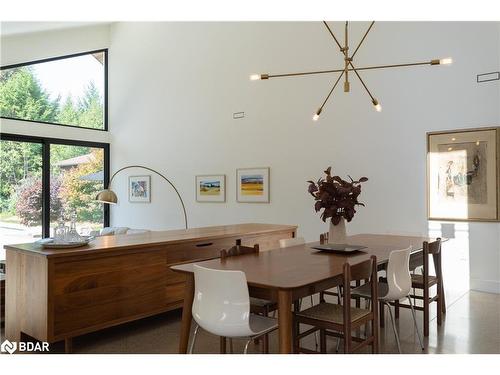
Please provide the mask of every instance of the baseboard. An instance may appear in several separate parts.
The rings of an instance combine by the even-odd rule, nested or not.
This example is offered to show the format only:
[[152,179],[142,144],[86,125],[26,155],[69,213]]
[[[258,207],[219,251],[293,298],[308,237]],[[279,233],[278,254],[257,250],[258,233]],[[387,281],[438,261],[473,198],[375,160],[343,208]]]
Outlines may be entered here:
[[472,278],[470,278],[470,289],[473,290],[484,292],[500,294],[500,281],[496,280],[487,280]]

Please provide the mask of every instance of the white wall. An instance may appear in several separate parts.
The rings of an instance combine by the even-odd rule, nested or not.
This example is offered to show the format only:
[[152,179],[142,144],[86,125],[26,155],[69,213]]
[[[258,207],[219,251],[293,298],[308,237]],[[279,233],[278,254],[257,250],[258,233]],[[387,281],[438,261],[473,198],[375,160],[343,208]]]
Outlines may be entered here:
[[[306,180],[320,177],[323,169],[330,165],[339,175],[366,176],[371,179],[364,187],[362,199],[368,206],[361,209],[348,228],[349,232],[425,233],[427,229],[425,195],[425,133],[429,131],[485,126],[499,123],[499,84],[479,85],[474,82],[477,73],[499,70],[499,28],[497,23],[377,23],[356,57],[358,65],[423,61],[433,58],[453,56],[455,64],[445,67],[425,67],[362,73],[367,83],[383,106],[383,113],[373,111],[369,99],[358,82],[354,79],[350,95],[337,90],[317,124],[311,123],[311,116],[329,90],[333,76],[309,77],[253,82],[248,81],[249,73],[272,72],[291,72],[340,66],[339,53],[323,26],[318,23],[119,23],[111,26],[110,65],[110,118],[112,142],[112,170],[128,164],[144,164],[167,174],[178,187],[186,202],[191,227],[240,222],[298,223],[300,234],[313,241],[326,227],[312,210],[313,202],[306,192]],[[153,205],[127,203],[126,172],[112,183],[122,199],[112,211],[112,224],[161,229],[182,227],[181,211],[173,193],[160,179],[153,176]],[[472,288],[500,292],[500,224],[471,223],[469,227]],[[241,204],[235,202],[235,168],[271,166],[271,204]],[[194,174],[227,174],[227,204],[195,203]],[[359,40],[367,23],[353,23],[352,40]],[[245,111],[246,119],[232,120],[232,112]],[[340,34],[342,24],[332,26]],[[130,174],[148,174],[137,169]]]

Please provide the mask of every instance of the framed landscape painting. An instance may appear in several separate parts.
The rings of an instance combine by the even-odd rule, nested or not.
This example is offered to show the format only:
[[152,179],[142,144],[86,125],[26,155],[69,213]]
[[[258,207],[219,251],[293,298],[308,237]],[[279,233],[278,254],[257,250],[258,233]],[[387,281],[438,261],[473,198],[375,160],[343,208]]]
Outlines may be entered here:
[[432,220],[484,221],[500,221],[500,202],[499,198],[500,178],[500,127],[492,127],[441,132],[427,133],[427,184],[428,218]]
[[244,203],[269,203],[270,192],[269,188],[270,170],[269,168],[246,168],[242,169],[237,169],[237,201]]
[[226,199],[225,194],[225,175],[199,175],[195,177],[196,187],[196,202],[225,202]]
[[147,175],[148,176],[129,176],[129,202],[136,203],[147,203],[151,202],[151,176]]

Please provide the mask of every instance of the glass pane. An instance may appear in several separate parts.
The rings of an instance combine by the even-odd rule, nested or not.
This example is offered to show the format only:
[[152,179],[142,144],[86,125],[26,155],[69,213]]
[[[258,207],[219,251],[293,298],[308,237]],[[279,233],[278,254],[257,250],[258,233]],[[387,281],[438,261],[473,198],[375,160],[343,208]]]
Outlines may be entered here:
[[8,118],[52,123],[98,129],[104,129],[105,63],[105,52],[92,53],[76,57],[66,58],[9,69],[0,70],[0,116]]
[[53,230],[57,225],[58,220],[63,219],[69,227],[72,215],[76,215],[77,221],[77,230],[80,234],[87,235],[93,231],[102,228],[104,219],[103,205],[94,200],[98,192],[103,189],[104,149],[67,145],[58,145],[52,144],[50,148],[51,182],[51,220],[50,225],[52,237]]
[[8,141],[2,140],[0,144],[0,210],[0,260],[5,259],[5,251],[2,247],[7,244],[23,243],[36,241],[42,237],[42,145],[37,143]]

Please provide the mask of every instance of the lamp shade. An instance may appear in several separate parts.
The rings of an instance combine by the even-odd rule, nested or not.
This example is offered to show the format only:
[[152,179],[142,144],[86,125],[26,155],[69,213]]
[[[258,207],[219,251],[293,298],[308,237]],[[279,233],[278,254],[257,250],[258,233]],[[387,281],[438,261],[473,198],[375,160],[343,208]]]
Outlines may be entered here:
[[116,204],[118,200],[116,195],[112,190],[108,189],[104,189],[98,193],[95,199],[96,201],[104,203],[112,204]]

